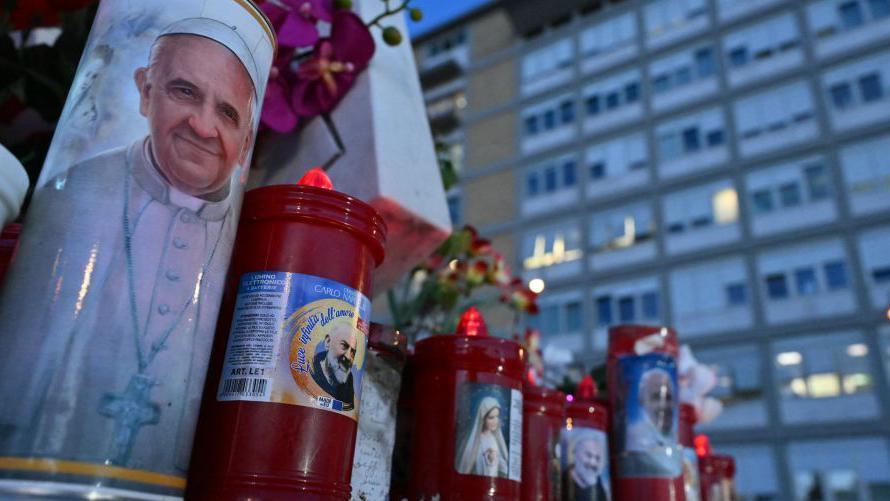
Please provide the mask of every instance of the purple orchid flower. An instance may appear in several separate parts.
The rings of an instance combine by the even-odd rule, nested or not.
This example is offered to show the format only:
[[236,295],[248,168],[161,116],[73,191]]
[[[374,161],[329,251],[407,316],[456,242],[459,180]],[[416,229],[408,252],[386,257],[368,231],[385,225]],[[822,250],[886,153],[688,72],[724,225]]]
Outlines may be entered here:
[[260,7],[269,18],[275,28],[279,44],[284,47],[303,47],[315,44],[320,36],[315,23],[319,20],[328,22],[332,20],[334,10],[332,0],[283,0],[273,1],[269,0],[263,3]]
[[298,116],[310,117],[329,112],[334,108],[353,85],[357,77],[367,66],[374,53],[375,45],[372,36],[360,17],[349,11],[337,11],[333,17],[330,37],[321,39],[316,43],[311,57],[299,66],[294,84],[291,100],[293,110]]

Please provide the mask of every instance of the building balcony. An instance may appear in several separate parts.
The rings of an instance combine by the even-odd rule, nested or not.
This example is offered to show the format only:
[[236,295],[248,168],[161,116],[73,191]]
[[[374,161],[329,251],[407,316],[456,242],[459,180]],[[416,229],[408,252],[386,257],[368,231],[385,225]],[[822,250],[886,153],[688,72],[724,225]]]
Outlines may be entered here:
[[890,118],[890,95],[885,95],[882,99],[864,104],[853,108],[845,109],[830,108],[830,116],[832,128],[836,131],[843,131],[878,123],[887,122]]
[[750,15],[774,5],[780,3],[784,0],[745,0],[743,1],[718,1],[718,17],[721,22],[729,22]]
[[587,198],[591,200],[604,198],[628,191],[638,187],[643,186],[650,182],[651,176],[649,169],[644,166],[643,168],[631,170],[627,172],[611,176],[588,182],[585,189]]
[[833,27],[829,27],[817,32],[813,38],[814,49],[815,55],[819,58],[825,58],[852,51],[858,48],[890,38],[890,17],[866,24],[854,29],[840,31]]
[[767,59],[757,60],[739,68],[730,69],[727,74],[728,82],[731,87],[738,87],[774,76],[796,67],[802,64],[804,59],[802,50],[799,47],[794,49],[782,52]]
[[780,324],[840,315],[853,312],[857,307],[855,297],[849,289],[845,289],[804,296],[798,296],[775,300],[769,299],[765,301],[764,310],[767,322],[771,324]]
[[814,226],[829,223],[837,219],[837,209],[834,200],[822,200],[790,208],[785,208],[779,211],[751,216],[751,231],[756,236],[764,236],[784,232],[794,229]]
[[677,177],[704,170],[725,165],[730,157],[726,146],[712,148],[695,153],[684,155],[680,157],[659,163],[658,168],[658,172],[660,177],[665,179]]
[[716,78],[711,78],[701,80],[682,87],[658,94],[652,95],[652,107],[656,112],[660,112],[672,109],[701,100],[716,93],[718,89],[718,84]]
[[454,48],[448,51],[425,57],[421,60],[418,68],[421,84],[423,88],[430,88],[459,77],[463,75],[470,62],[470,57],[469,48],[465,45]]
[[657,249],[654,240],[647,241],[636,243],[630,246],[599,251],[589,257],[589,264],[591,268],[596,271],[601,271],[653,260],[657,257]]
[[723,332],[750,328],[753,324],[753,315],[750,307],[746,305],[706,310],[699,309],[688,313],[674,311],[673,318],[673,325],[685,336],[696,337]]
[[643,113],[642,104],[636,103],[623,106],[617,109],[601,112],[596,115],[585,118],[583,124],[583,129],[585,134],[589,134],[596,133],[631,122],[642,119]]
[[731,224],[717,225],[713,224],[705,227],[693,227],[683,233],[675,234],[668,234],[665,240],[665,249],[668,254],[679,254],[705,248],[719,246],[739,240],[741,236],[740,228],[738,223],[729,223]]
[[550,194],[540,194],[533,197],[524,199],[521,204],[520,211],[523,216],[533,216],[547,213],[559,210],[577,204],[581,196],[576,188],[558,191]]
[[761,129],[743,133],[738,141],[740,154],[747,157],[772,151],[809,140],[816,137],[820,131],[812,113],[801,113],[785,122],[769,125]]

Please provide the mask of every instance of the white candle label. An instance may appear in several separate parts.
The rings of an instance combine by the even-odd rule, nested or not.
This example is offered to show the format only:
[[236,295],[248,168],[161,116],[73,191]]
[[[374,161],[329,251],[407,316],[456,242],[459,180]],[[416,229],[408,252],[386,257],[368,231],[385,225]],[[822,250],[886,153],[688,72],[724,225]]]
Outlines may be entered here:
[[325,409],[357,419],[367,341],[368,324],[371,308],[370,300],[358,291],[337,282],[310,275],[281,272],[251,272],[241,276],[217,398],[221,401],[243,400],[283,403]]

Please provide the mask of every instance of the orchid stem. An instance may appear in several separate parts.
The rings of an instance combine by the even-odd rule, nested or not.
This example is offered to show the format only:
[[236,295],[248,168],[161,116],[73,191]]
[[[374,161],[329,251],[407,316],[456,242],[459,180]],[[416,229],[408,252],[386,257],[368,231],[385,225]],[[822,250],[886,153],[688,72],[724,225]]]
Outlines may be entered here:
[[375,25],[379,28],[384,28],[378,23],[383,19],[391,15],[399,13],[407,8],[411,0],[405,0],[395,9],[391,11],[389,4],[389,0],[384,0],[384,2],[386,9],[385,11],[374,18],[365,25],[369,27]]
[[346,149],[338,130],[329,113],[323,113],[321,116],[338,149],[321,167],[323,171],[327,172],[332,167],[334,163],[346,153]]

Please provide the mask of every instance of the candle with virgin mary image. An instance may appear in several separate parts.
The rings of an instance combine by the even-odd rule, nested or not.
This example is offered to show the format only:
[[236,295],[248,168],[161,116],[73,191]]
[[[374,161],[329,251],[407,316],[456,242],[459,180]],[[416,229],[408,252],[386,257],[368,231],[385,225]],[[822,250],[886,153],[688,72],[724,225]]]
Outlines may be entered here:
[[272,28],[259,9],[246,0],[160,0],[149,2],[102,0],[25,219],[17,255],[5,279],[0,299],[0,401],[17,403],[0,413],[0,492],[39,492],[38,497],[129,497],[139,493],[182,495],[201,395],[248,168],[276,42]]

